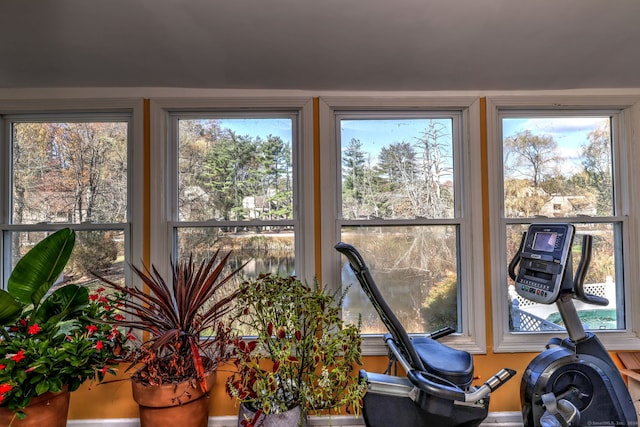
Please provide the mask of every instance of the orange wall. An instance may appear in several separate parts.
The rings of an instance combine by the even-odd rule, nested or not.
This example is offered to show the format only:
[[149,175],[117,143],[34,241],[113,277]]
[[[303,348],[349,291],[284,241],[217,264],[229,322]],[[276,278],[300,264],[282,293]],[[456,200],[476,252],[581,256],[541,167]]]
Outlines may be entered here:
[[[523,371],[537,353],[493,353],[492,347],[493,341],[491,319],[490,257],[486,255],[485,276],[485,312],[487,336],[487,354],[474,356],[476,374],[479,378],[475,383],[481,383],[502,368],[506,367],[518,370],[518,375],[497,391],[492,394],[490,411],[520,411],[519,387]],[[105,384],[86,384],[71,395],[69,419],[134,418],[138,416],[137,407],[132,398],[131,387],[124,374],[121,374],[122,381],[112,381]],[[145,99],[144,176],[144,215],[145,219],[144,232],[144,253],[145,261],[149,260],[150,216],[149,212],[150,206],[150,160],[149,101]],[[320,212],[319,191],[320,187],[319,172],[320,134],[319,130],[318,99],[314,100],[314,153],[316,161],[314,174],[316,197],[316,255],[317,271],[321,271],[320,267],[321,259]],[[483,232],[489,236],[489,221],[487,155],[486,110],[486,100],[481,98],[481,142],[483,202]],[[221,369],[211,396],[211,415],[216,416],[237,414],[237,408],[232,400],[224,391],[224,386],[227,375],[225,369]],[[364,357],[364,369],[373,372],[382,372],[386,367],[386,356]],[[489,243],[485,242],[485,253],[489,254]]]

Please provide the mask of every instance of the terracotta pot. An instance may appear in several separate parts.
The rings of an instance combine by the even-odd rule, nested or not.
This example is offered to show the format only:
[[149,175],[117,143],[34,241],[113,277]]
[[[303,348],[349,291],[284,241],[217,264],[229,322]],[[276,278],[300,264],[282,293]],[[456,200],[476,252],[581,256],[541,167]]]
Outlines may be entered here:
[[49,392],[37,397],[33,398],[30,403],[24,410],[27,415],[26,419],[20,420],[14,417],[15,413],[4,407],[0,407],[0,426],[5,427],[10,425],[13,427],[65,427],[67,423],[70,393],[65,386],[62,392],[54,393]]
[[[286,412],[278,414],[261,414],[253,424],[256,427],[307,427],[307,419],[302,414],[301,408],[298,406]],[[246,427],[242,424],[243,420],[254,420],[256,412],[249,408],[245,405],[241,403],[240,407],[238,421],[238,427]]]
[[[196,381],[186,381],[174,384],[164,384],[160,386],[152,386],[132,380],[132,388],[134,400],[139,404],[140,423],[141,427],[174,427],[178,425],[182,427],[204,427],[208,426],[209,405],[210,401],[208,393],[205,393]],[[215,371],[206,375],[207,387],[211,390],[215,381]]]

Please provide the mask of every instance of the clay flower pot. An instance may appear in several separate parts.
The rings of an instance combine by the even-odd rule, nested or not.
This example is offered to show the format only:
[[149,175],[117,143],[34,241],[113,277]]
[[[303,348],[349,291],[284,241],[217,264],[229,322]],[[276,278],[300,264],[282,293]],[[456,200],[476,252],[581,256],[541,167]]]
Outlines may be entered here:
[[25,427],[66,427],[67,423],[70,394],[65,385],[63,391],[56,393],[47,392],[40,396],[33,398],[30,403],[24,410],[27,415],[26,419],[20,420],[15,416],[15,413],[4,407],[0,408],[0,426]]
[[[133,399],[139,404],[140,422],[141,427],[174,427],[178,424],[182,427],[204,427],[208,426],[209,405],[210,401],[208,393],[204,392],[196,380],[189,380],[178,383],[164,384],[160,386],[153,386],[132,380]],[[207,385],[210,391],[215,381],[215,372],[211,372],[206,375]]]

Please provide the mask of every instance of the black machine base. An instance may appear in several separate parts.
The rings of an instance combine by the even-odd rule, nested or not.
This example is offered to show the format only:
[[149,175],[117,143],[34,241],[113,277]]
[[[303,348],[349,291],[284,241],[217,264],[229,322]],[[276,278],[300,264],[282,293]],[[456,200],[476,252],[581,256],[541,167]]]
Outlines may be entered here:
[[360,371],[360,381],[368,381],[370,388],[363,400],[363,417],[367,427],[472,427],[479,426],[488,414],[489,396],[485,397],[481,402],[472,403],[455,402],[424,393],[416,389],[405,378],[401,378],[378,374],[370,374]]
[[[580,412],[580,425],[602,426],[607,425],[637,425],[637,418],[628,390],[617,369],[608,356],[600,354],[596,356],[576,349],[571,340],[565,339],[560,346],[550,348],[534,358],[525,371],[521,385],[521,396],[524,427],[535,427],[546,409],[542,404],[542,395],[552,392],[557,399],[564,399],[572,403]],[[589,334],[587,339],[582,345],[588,345],[589,340],[598,340],[594,334]]]

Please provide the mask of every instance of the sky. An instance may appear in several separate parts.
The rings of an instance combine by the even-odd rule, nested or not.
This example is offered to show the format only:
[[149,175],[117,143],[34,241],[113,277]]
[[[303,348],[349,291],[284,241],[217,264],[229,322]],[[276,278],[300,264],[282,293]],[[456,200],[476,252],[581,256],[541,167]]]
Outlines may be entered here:
[[[576,159],[579,153],[580,148],[587,140],[589,133],[608,121],[608,116],[590,117],[554,117],[506,118],[502,121],[503,127],[502,131],[503,137],[509,137],[527,129],[535,134],[551,136],[557,142],[560,153],[565,159]],[[345,119],[340,122],[341,126],[340,133],[344,149],[352,138],[359,139],[363,145],[363,150],[371,154],[371,160],[374,164],[381,148],[386,147],[393,143],[400,142],[414,143],[417,137],[421,136],[427,125],[429,119],[395,119],[391,120],[373,119],[368,120],[358,119]],[[269,135],[279,136],[283,141],[290,143],[292,138],[292,120],[288,118],[250,118],[246,119],[220,119],[221,126],[229,128],[242,135],[259,136],[264,139]],[[451,119],[442,119],[442,123],[446,124],[451,130]]]
[[[419,137],[427,125],[427,120],[423,119],[419,120],[412,119],[410,120],[354,120],[342,121],[341,136],[345,145],[353,138],[359,139],[363,144],[363,149],[376,157],[380,149],[394,143],[403,141],[413,143],[416,137]],[[292,130],[292,123],[290,119],[281,118],[251,119],[217,119],[223,128],[228,128],[241,135],[261,136],[264,140],[269,134],[280,137],[286,142],[291,142]]]
[[288,118],[249,118],[245,119],[217,119],[222,128],[229,128],[238,134],[243,136],[248,135],[255,137],[260,136],[263,140],[269,135],[278,136],[286,143],[292,144],[292,120]]
[[[503,119],[503,138],[511,137],[525,130],[529,130],[535,135],[551,136],[558,145],[558,152],[564,162],[561,168],[566,172],[573,173],[578,171],[581,167],[581,159],[580,155],[581,147],[587,143],[589,133],[599,128],[604,124],[609,123],[609,116],[600,116],[598,117],[544,117],[528,118],[524,119],[520,118],[507,118]],[[568,166],[574,164],[573,168]]]
[[[342,150],[344,150],[352,139],[358,139],[362,144],[363,151],[370,153],[372,158],[370,159],[372,163],[376,163],[376,159],[382,148],[388,147],[392,144],[400,142],[415,143],[418,138],[422,137],[429,124],[432,119],[393,119],[389,120],[375,119],[366,120],[360,119],[346,119],[341,121],[341,131]],[[446,132],[442,136],[446,146],[451,147],[452,119],[436,119],[441,125],[445,126]]]
[[609,116],[601,117],[579,117],[531,118],[526,119],[512,118],[503,119],[503,137],[510,137],[521,131],[528,129],[535,134],[552,136],[559,146],[566,149],[579,149],[581,145],[587,141],[588,135],[591,131],[598,129],[602,124],[607,122]]

